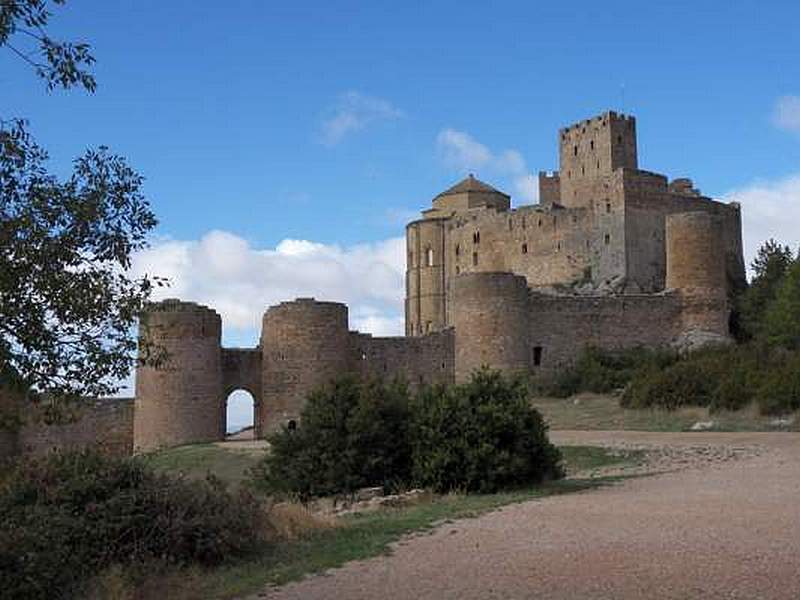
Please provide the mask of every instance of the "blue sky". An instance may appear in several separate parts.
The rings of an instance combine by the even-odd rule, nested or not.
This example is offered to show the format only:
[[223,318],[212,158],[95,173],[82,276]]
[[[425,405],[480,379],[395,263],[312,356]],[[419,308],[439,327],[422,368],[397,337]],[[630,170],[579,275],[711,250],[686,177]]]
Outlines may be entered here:
[[51,34],[92,43],[99,86],[95,95],[74,91],[48,94],[27,68],[9,53],[0,54],[0,109],[5,116],[26,116],[61,173],[85,147],[107,144],[147,177],[146,191],[160,220],[154,249],[139,261],[140,270],[164,272],[173,278],[172,294],[212,304],[224,314],[226,343],[255,345],[259,312],[279,299],[310,294],[349,302],[353,325],[377,333],[399,333],[402,322],[402,223],[469,170],[512,195],[517,204],[535,201],[528,175],[557,167],[556,132],[559,127],[611,108],[633,113],[638,119],[640,167],[676,177],[690,175],[705,194],[744,202],[746,239],[774,235],[796,245],[800,203],[800,3],[795,1],[533,2],[318,2],[73,0],[55,10]]

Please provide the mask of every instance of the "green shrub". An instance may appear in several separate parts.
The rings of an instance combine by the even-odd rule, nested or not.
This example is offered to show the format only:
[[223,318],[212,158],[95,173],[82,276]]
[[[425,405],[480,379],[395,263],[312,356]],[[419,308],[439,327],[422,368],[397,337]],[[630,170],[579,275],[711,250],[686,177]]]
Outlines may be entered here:
[[271,451],[254,471],[255,483],[269,492],[307,499],[312,497],[352,492],[362,487],[380,485],[386,487],[420,485],[437,490],[493,491],[505,486],[531,483],[559,476],[559,452],[547,440],[546,427],[537,411],[530,406],[526,386],[519,381],[509,382],[496,372],[480,371],[465,385],[424,388],[411,403],[406,387],[398,383],[387,386],[378,382],[360,384],[349,378],[339,380],[311,394],[301,414],[300,426],[292,431],[285,429],[269,437]]
[[676,361],[678,356],[672,351],[647,349],[642,347],[623,350],[609,351],[590,346],[583,349],[574,364],[551,375],[533,381],[533,388],[538,394],[561,398],[565,398],[581,392],[608,393],[624,388],[639,371],[652,367],[662,368]]
[[441,492],[453,490],[492,492],[503,487],[534,483],[561,476],[559,465],[560,453],[547,439],[547,428],[540,414],[530,405],[526,386],[520,380],[508,381],[495,371],[482,370],[473,374],[471,381],[463,385],[430,387],[422,391],[414,403],[412,437],[414,482]]
[[671,409],[686,406],[708,407],[712,410],[738,410],[756,401],[762,413],[767,414],[792,411],[800,408],[800,353],[759,342],[752,342],[745,345],[709,348],[682,356],[677,362],[664,368],[651,367],[637,371],[622,396],[621,403],[624,407],[635,408],[653,407]]
[[44,458],[21,461],[0,489],[0,597],[33,599],[71,597],[86,579],[113,565],[143,564],[154,561],[182,564],[213,565],[251,553],[260,547],[264,523],[263,511],[256,501],[245,493],[231,495],[216,481],[189,482],[155,474],[139,460],[107,458],[93,451],[55,453]]
[[790,356],[784,356],[782,361],[762,376],[761,384],[755,393],[761,414],[777,414],[800,410],[800,353],[795,353]]
[[269,437],[271,451],[255,471],[256,482],[268,492],[295,495],[302,498],[352,492],[365,486],[383,486],[387,488],[410,480],[411,460],[408,433],[410,418],[407,388],[401,383],[386,385],[379,382],[357,383],[354,379],[344,378],[311,393],[301,414],[300,425],[296,430],[285,429]]
[[700,364],[696,362],[682,361],[663,369],[652,368],[640,371],[623,394],[621,401],[622,406],[632,408],[658,407],[668,409],[674,409],[685,405],[708,406],[715,390],[714,382],[710,380]]

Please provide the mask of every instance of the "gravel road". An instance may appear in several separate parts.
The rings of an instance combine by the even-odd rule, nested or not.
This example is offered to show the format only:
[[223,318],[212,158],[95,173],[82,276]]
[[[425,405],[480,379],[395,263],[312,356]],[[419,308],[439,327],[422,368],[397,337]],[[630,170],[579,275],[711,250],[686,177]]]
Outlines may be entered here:
[[254,597],[277,599],[530,599],[800,599],[800,433],[713,433],[575,432],[555,431],[551,435],[556,443],[654,449],[650,466],[659,475],[630,479],[618,485],[510,506],[475,519],[462,520],[440,526],[433,533],[409,537],[394,545],[391,556],[350,563],[342,568],[276,589],[268,590]]

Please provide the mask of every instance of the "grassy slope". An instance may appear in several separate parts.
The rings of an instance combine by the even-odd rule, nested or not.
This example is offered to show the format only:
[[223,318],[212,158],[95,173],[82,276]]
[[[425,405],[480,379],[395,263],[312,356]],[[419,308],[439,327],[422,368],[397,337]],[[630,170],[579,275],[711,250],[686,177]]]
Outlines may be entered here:
[[146,460],[158,471],[181,475],[190,479],[204,478],[207,474],[212,474],[230,485],[239,486],[248,480],[248,472],[260,459],[265,451],[263,447],[255,446],[249,448],[241,444],[218,444],[210,443],[184,446],[169,449],[147,456]]
[[[734,412],[726,411],[711,414],[707,408],[688,407],[672,411],[652,409],[640,409],[632,410],[620,408],[617,397],[585,393],[569,399],[537,398],[533,400],[534,406],[539,409],[550,424],[551,429],[592,430],[688,431],[694,423],[711,421],[715,423],[714,430],[725,431],[765,431],[786,430],[786,427],[776,427],[771,424],[775,418],[759,415],[754,407]],[[795,415],[794,423],[787,429],[796,431],[800,429],[800,415]]]

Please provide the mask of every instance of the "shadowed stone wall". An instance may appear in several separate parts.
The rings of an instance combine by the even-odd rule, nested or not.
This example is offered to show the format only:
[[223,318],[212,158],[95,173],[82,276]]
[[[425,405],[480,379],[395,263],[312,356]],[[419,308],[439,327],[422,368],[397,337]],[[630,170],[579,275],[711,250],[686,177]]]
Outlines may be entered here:
[[130,398],[111,398],[107,399],[90,400],[75,410],[74,420],[60,424],[49,425],[42,423],[32,423],[24,425],[18,433],[17,452],[24,454],[43,454],[56,449],[75,449],[95,447],[111,455],[120,456],[130,455],[133,450],[133,432],[134,400]]
[[218,440],[224,436],[224,397],[222,372],[221,317],[211,309],[193,303],[168,300],[153,305],[141,316],[140,335],[165,349],[167,354],[166,363],[157,367],[145,366],[138,368],[136,376],[136,399],[134,421],[134,445],[136,450],[144,451],[161,447]]

